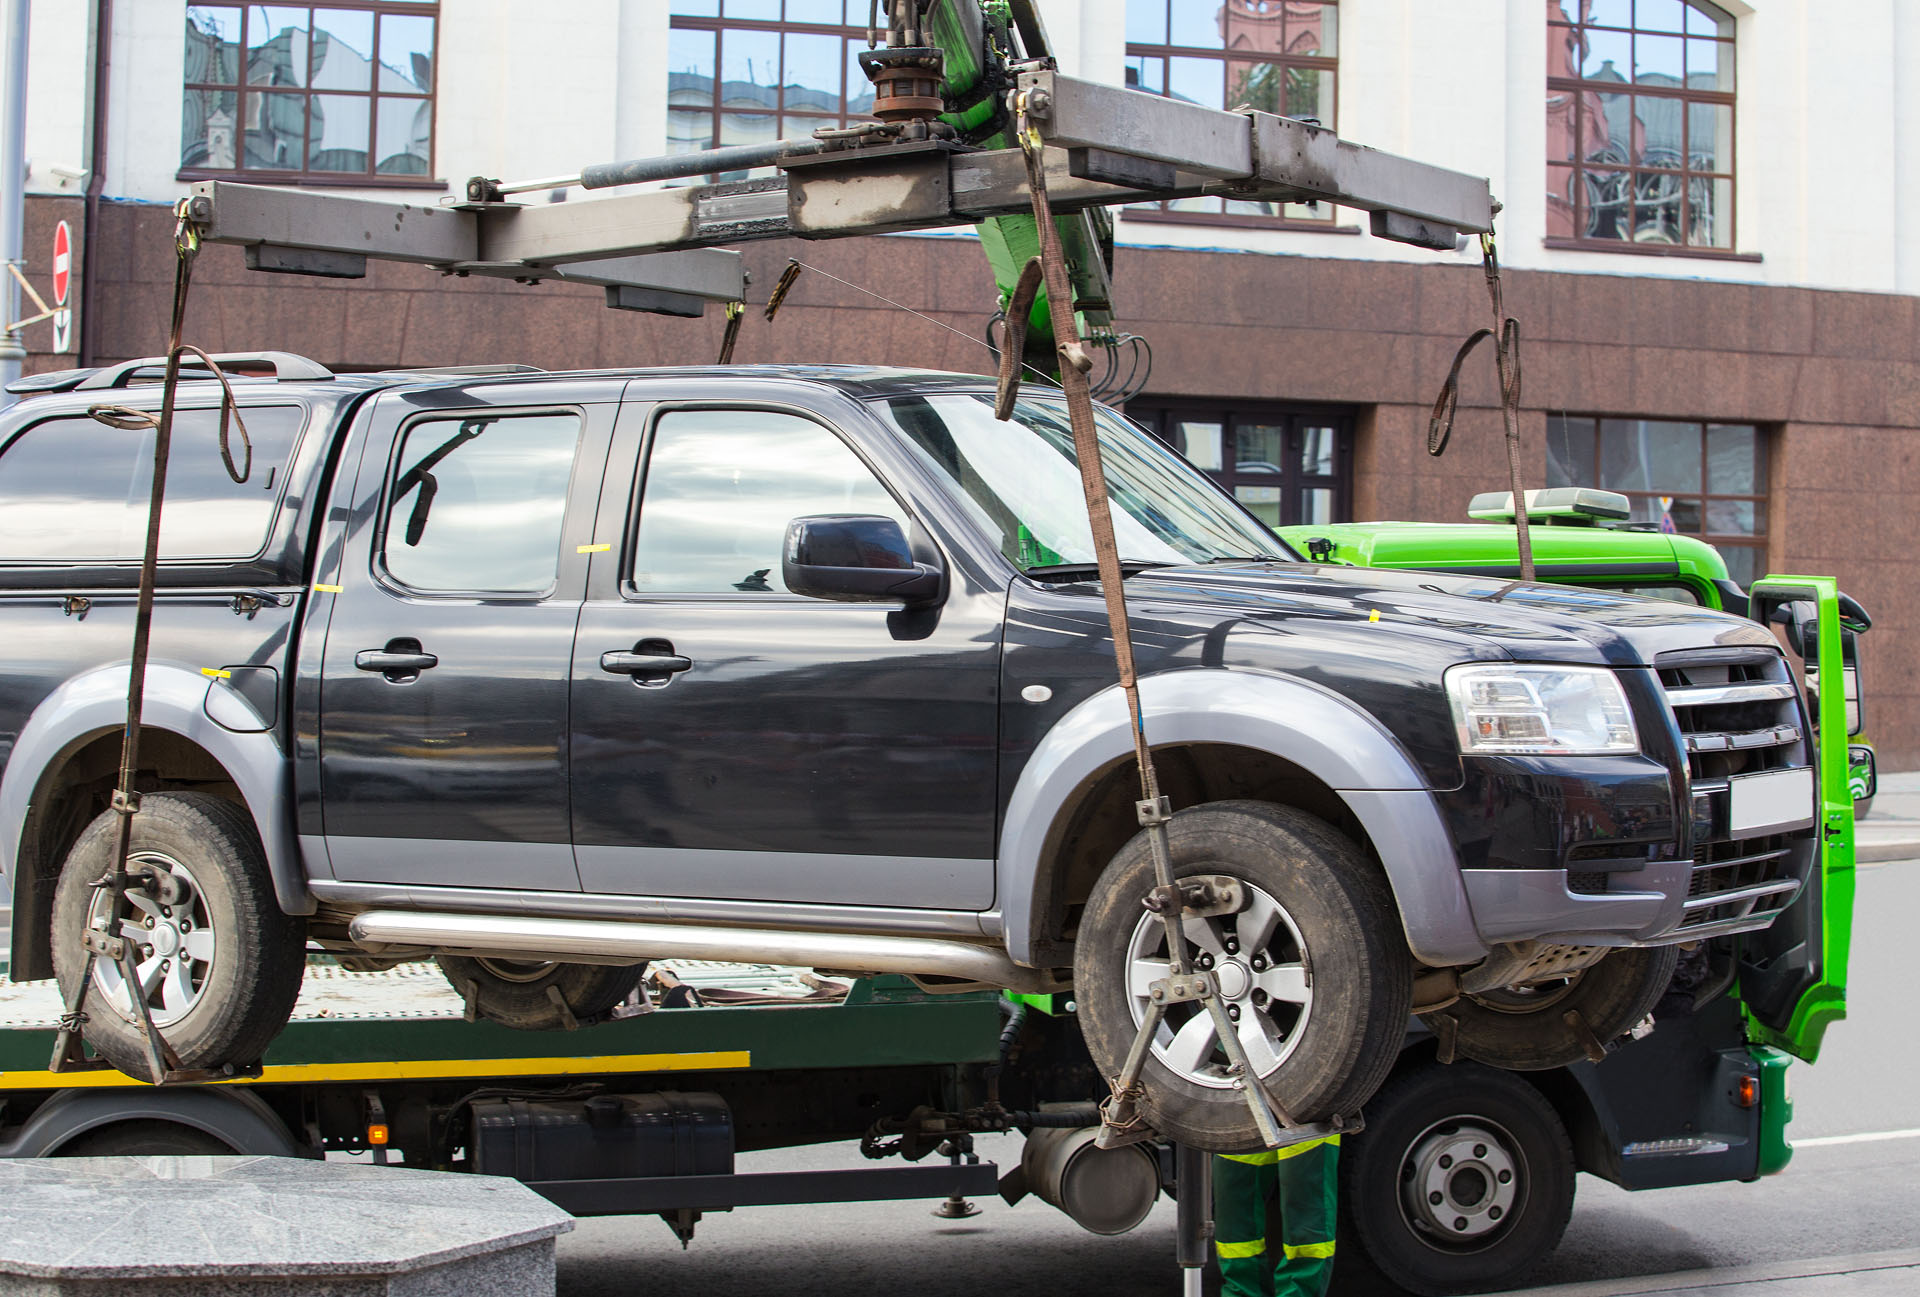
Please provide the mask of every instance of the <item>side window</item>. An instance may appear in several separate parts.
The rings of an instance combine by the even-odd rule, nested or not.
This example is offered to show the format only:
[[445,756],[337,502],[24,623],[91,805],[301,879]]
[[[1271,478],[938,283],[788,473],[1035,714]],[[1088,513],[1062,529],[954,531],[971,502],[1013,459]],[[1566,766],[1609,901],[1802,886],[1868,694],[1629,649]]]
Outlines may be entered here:
[[[152,477],[153,435],[151,429],[123,430],[80,416],[47,420],[30,426],[0,450],[0,561],[136,560],[143,554]],[[160,556],[167,559],[236,559],[254,556],[266,541],[283,488],[286,464],[307,414],[298,406],[242,408],[253,452],[246,482],[233,483],[218,450],[218,411],[202,409],[176,411],[162,519]],[[236,429],[229,436],[236,467],[247,465],[242,442]]]
[[557,576],[561,535],[570,478],[582,430],[582,418],[571,413],[433,418],[410,424],[400,437],[383,533],[382,558],[387,574],[401,584],[419,591],[538,594],[551,588]]
[[782,546],[788,521],[797,517],[822,514],[879,514],[907,524],[908,515],[859,458],[830,430],[808,419],[778,412],[719,409],[670,411],[655,425],[646,466],[631,581],[633,589],[646,593],[787,592],[781,577]]

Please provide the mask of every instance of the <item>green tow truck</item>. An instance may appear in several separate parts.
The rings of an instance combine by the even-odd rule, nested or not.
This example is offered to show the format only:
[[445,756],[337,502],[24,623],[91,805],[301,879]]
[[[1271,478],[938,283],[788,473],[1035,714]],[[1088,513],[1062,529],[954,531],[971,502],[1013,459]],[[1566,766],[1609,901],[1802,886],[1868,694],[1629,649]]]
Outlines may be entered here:
[[[1803,894],[1766,932],[1705,942],[1688,954],[1647,1035],[1624,1043],[1599,1064],[1580,1064],[1558,1073],[1504,1074],[1505,1081],[1536,1087],[1565,1116],[1569,1080],[1593,1102],[1601,1126],[1574,1130],[1572,1154],[1579,1167],[1630,1189],[1753,1177],[1782,1170],[1791,1154],[1785,1128],[1793,1113],[1784,1077],[1791,1056],[1814,1062],[1828,1025],[1844,1016],[1854,891],[1856,798],[1870,801],[1874,786],[1873,750],[1847,741],[1861,729],[1855,638],[1870,627],[1869,615],[1828,576],[1769,575],[1743,591],[1716,550],[1698,539],[1630,526],[1626,497],[1586,487],[1527,492],[1535,580],[1590,589],[1597,600],[1646,595],[1735,612],[1778,627],[1800,665],[1819,776],[1821,867]],[[1278,534],[1311,562],[1437,571],[1485,578],[1487,600],[1524,600],[1512,493],[1476,495],[1466,524],[1384,522],[1287,526]],[[1402,1213],[1354,1211],[1348,1217],[1361,1242],[1390,1275],[1418,1293],[1466,1289],[1407,1282],[1408,1234],[1434,1254],[1447,1249],[1443,1219],[1404,1204]],[[1713,1125],[1674,1121],[1680,1107],[1727,1092],[1728,1071],[1756,1064],[1758,1081],[1734,1079],[1731,1093],[1757,1116],[1758,1160],[1735,1157]],[[1374,1161],[1391,1161],[1399,1145],[1380,1119],[1381,1103],[1393,1099],[1391,1084],[1368,1110],[1369,1124],[1347,1165],[1349,1202],[1365,1198]],[[1739,748],[1711,751],[1687,743],[1696,789],[1745,772]],[[1738,685],[1728,677],[1690,670],[1685,684],[1703,689]],[[1442,1117],[1435,1130],[1472,1125],[1463,1094],[1458,1118]],[[1422,1169],[1416,1157],[1400,1160],[1403,1174]],[[1844,689],[1819,687],[1838,676]],[[1618,1140],[1593,1138],[1604,1127]],[[1384,1137],[1393,1148],[1373,1153]]]

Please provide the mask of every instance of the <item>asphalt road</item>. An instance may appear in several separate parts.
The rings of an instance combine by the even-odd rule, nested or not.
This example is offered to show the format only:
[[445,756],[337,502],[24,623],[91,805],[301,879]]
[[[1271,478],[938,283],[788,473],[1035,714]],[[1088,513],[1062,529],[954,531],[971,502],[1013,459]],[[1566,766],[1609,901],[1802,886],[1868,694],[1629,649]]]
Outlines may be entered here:
[[[1920,1074],[1920,1039],[1910,1010],[1909,917],[1920,915],[1920,860],[1863,866],[1859,872],[1849,1019],[1831,1029],[1821,1062],[1793,1067],[1795,1160],[1784,1174],[1753,1184],[1714,1185],[1631,1194],[1590,1176],[1580,1177],[1575,1214],[1560,1250],[1531,1279],[1541,1285],[1695,1272],[1701,1280],[1734,1267],[1920,1248],[1920,1107],[1912,1083]],[[1125,1237],[1101,1238],[1083,1232],[1051,1208],[1032,1200],[1010,1209],[994,1198],[970,1221],[937,1221],[924,1202],[745,1210],[707,1217],[686,1252],[656,1220],[585,1220],[559,1246],[561,1297],[711,1297],[715,1294],[778,1292],[788,1297],[911,1292],[917,1297],[1079,1297],[1169,1297],[1179,1291],[1172,1205],[1163,1200],[1145,1226]],[[860,1165],[856,1150],[838,1147],[751,1155],[741,1158],[741,1170],[810,1169]],[[1335,1293],[1345,1297],[1390,1297],[1400,1291],[1351,1262],[1336,1272]],[[981,1141],[981,1153],[1010,1168],[1018,1159],[1018,1137]],[[1717,1288],[1719,1297],[1787,1291],[1770,1283]],[[1870,1291],[1858,1280],[1833,1280],[1833,1293]],[[1875,1293],[1907,1291],[1898,1275]]]

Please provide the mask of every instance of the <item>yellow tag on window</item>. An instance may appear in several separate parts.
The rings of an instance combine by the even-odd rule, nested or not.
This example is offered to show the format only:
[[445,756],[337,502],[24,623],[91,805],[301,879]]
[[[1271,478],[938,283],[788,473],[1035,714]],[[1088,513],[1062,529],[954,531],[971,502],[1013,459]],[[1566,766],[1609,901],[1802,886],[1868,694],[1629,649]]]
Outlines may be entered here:
[[214,668],[202,668],[200,673],[210,678],[223,679],[231,678],[231,671],[226,669]]
[[312,588],[314,592],[327,593],[339,593],[343,592],[343,587],[339,585],[327,584],[315,584]]
[[577,547],[577,553],[587,554],[610,551],[611,546],[607,543],[593,544],[581,545]]

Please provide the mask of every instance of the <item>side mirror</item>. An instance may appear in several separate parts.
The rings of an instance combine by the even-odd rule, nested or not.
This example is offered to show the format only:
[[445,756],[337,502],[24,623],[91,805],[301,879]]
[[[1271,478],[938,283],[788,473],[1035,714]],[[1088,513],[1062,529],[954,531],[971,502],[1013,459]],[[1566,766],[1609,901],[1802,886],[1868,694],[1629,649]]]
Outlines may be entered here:
[[1812,601],[1795,600],[1783,603],[1773,609],[1769,619],[1773,624],[1782,626],[1789,646],[1795,654],[1811,665],[1817,654],[1818,606]]
[[1868,744],[1853,744],[1848,747],[1849,763],[1849,791],[1855,803],[1871,800],[1877,792],[1877,768],[1875,750]]
[[805,596],[838,601],[904,601],[909,607],[937,603],[944,591],[944,572],[938,563],[917,562],[904,530],[895,519],[874,515],[817,515],[793,519],[788,525],[782,555],[782,577],[789,591]]

